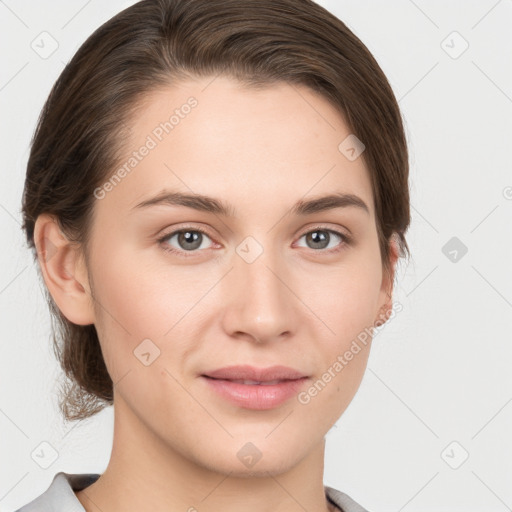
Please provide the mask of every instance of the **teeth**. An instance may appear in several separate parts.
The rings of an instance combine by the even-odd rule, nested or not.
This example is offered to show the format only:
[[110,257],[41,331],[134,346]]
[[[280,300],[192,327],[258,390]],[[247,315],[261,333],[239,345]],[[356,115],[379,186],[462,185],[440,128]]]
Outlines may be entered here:
[[263,382],[250,380],[231,380],[231,382],[249,385],[275,385],[280,383],[282,381],[278,380],[267,381]]

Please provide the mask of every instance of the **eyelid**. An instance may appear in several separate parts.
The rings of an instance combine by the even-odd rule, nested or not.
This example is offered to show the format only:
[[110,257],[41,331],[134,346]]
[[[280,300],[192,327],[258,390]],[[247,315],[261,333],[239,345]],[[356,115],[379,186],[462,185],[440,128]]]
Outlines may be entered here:
[[319,253],[330,254],[335,253],[342,250],[347,246],[353,244],[353,239],[352,235],[345,233],[339,228],[333,228],[328,226],[321,223],[317,223],[305,229],[298,237],[299,240],[304,236],[312,232],[319,231],[326,231],[330,233],[333,233],[341,239],[340,245],[335,248],[327,249],[319,249],[321,250],[309,249],[311,251]]
[[194,251],[186,251],[174,248],[164,243],[164,241],[170,239],[175,235],[181,232],[188,231],[196,231],[201,233],[205,235],[212,240],[213,244],[212,245],[218,244],[210,234],[206,228],[189,225],[185,225],[176,228],[176,227],[158,236],[158,241],[161,245],[165,245],[164,250],[168,252],[181,255],[185,257],[190,257],[205,251],[204,249],[201,251],[196,250]]
[[[305,229],[300,231],[300,235],[296,236],[299,239],[308,234],[317,230],[323,230],[334,234],[340,238],[341,242],[338,247],[329,249],[310,249],[311,251],[319,253],[330,254],[340,251],[348,245],[352,245],[352,236],[342,232],[339,228],[335,229],[321,223],[317,224],[314,224]],[[175,227],[171,230],[164,233],[158,236],[158,242],[165,246],[164,241],[181,232],[187,231],[187,230],[200,232],[212,240],[213,245],[219,245],[206,228],[190,225],[185,225],[183,226]],[[174,248],[167,245],[164,249],[165,251],[181,255],[185,257],[189,257],[194,256],[201,252],[203,252],[207,249],[190,251],[186,251]]]
[[304,235],[316,230],[323,230],[335,233],[342,236],[348,240],[351,240],[351,235],[348,229],[345,228],[347,232],[343,232],[341,227],[332,227],[332,224],[325,224],[321,223],[313,223],[309,226],[303,230],[298,233],[300,233],[299,237],[305,236]]

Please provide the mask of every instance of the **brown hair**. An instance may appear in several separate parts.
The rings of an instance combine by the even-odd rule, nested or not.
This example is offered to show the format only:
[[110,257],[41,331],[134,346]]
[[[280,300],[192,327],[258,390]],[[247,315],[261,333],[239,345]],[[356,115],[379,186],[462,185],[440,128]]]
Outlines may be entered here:
[[[97,29],[82,45],[56,81],[43,108],[32,140],[23,196],[22,214],[27,241],[37,259],[33,237],[35,221],[42,212],[54,215],[63,233],[82,248],[86,260],[95,202],[93,191],[105,181],[119,161],[128,121],[147,92],[189,77],[223,75],[237,79],[247,86],[262,87],[278,81],[305,85],[318,92],[336,107],[349,128],[367,147],[362,155],[371,177],[380,250],[384,271],[390,272],[389,241],[396,236],[401,256],[410,255],[405,236],[410,222],[408,151],[399,107],[385,75],[367,48],[338,18],[311,0],[143,0],[122,11]],[[95,325],[75,325],[64,317],[46,288],[46,296],[53,319],[53,347],[67,379],[61,391],[60,407],[66,419],[85,419],[113,402],[113,384],[104,362]]]

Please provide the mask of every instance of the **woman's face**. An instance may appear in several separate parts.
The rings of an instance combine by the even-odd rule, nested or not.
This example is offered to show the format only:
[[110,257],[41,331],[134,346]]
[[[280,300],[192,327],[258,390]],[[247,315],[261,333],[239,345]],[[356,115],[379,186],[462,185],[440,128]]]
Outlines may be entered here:
[[[220,77],[188,82],[150,94],[132,121],[123,161],[111,174],[111,183],[97,190],[88,273],[93,285],[95,322],[106,364],[115,386],[114,402],[117,416],[143,443],[148,442],[162,453],[169,449],[204,467],[240,474],[289,469],[317,446],[351,401],[359,387],[369,355],[370,339],[358,336],[373,325],[389,299],[381,265],[370,180],[359,151],[342,119],[326,100],[307,88],[281,83],[260,90],[248,89],[229,79]],[[235,364],[263,369],[276,365],[286,366],[305,378],[271,385],[234,383],[229,379],[250,378],[250,374],[229,374],[224,382],[204,376]],[[356,195],[368,208],[331,200],[305,206],[310,200],[344,194]],[[197,199],[177,199],[140,206],[163,194],[183,194]]]

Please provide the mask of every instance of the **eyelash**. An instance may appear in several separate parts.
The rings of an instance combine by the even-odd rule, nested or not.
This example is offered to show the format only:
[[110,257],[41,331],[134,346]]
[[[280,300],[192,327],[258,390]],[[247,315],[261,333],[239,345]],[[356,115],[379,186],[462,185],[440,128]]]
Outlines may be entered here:
[[[184,251],[171,247],[165,243],[168,239],[177,234],[187,231],[199,232],[211,239],[213,238],[204,230],[200,228],[190,226],[186,226],[178,230],[172,231],[162,236],[158,240],[164,251],[184,257],[193,257],[197,253],[202,251],[197,250],[191,251]],[[323,252],[329,254],[331,254],[339,252],[352,243],[351,237],[340,232],[323,226],[316,226],[316,227],[303,233],[299,238],[299,239],[306,235],[316,231],[325,231],[334,234],[341,238],[341,243],[336,248],[326,249],[317,249],[319,250],[310,249],[315,252]]]

